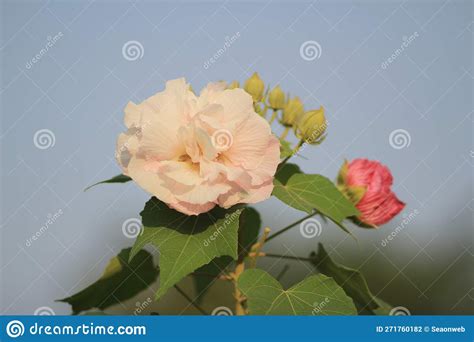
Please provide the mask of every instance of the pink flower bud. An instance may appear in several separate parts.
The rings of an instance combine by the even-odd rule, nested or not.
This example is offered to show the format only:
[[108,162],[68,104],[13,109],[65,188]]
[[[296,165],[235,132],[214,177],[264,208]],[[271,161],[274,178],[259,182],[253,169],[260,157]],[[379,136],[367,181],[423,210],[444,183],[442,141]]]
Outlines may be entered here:
[[357,219],[363,226],[375,227],[387,223],[405,207],[405,203],[401,202],[391,190],[393,179],[392,175],[389,169],[377,161],[372,161],[365,159],[356,159],[348,163],[347,160],[341,168],[337,181],[339,189],[354,203],[361,214]]

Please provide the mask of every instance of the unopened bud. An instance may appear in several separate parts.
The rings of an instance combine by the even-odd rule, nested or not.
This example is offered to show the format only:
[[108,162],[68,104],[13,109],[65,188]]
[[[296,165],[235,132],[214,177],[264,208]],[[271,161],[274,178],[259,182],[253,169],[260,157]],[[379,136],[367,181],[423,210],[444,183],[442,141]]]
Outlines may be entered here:
[[324,108],[320,107],[319,109],[309,111],[303,114],[303,116],[299,119],[296,130],[297,136],[304,140],[307,143],[312,144],[316,144],[320,143],[324,139],[327,126],[327,124],[324,113]]
[[280,86],[277,86],[271,90],[268,96],[269,107],[270,106],[273,110],[283,109],[285,105],[285,95],[283,91],[281,90]]
[[259,102],[262,100],[263,94],[265,87],[264,83],[259,76],[258,73],[255,72],[245,83],[244,87],[245,91],[251,95],[254,101],[255,102]]
[[281,121],[282,124],[286,126],[293,126],[304,113],[304,106],[299,97],[295,97],[295,98],[289,100],[286,104],[283,110]]

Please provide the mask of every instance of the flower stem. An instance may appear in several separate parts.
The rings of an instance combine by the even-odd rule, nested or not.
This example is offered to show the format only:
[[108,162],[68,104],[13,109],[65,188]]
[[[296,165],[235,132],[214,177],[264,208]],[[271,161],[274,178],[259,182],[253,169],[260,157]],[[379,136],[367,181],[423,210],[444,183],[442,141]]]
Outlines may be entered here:
[[287,226],[273,234],[269,236],[268,237],[266,240],[267,242],[278,236],[283,233],[290,229],[296,225],[311,217],[316,215],[317,213],[318,212],[314,212],[310,214],[309,214],[302,218]]
[[245,310],[242,304],[243,302],[243,296],[238,287],[238,286],[237,282],[239,277],[243,272],[245,268],[245,264],[243,259],[239,260],[236,266],[235,270],[233,274],[234,287],[235,309],[235,314],[239,316],[240,315],[245,315]]
[[279,169],[294,155],[298,152],[301,147],[305,142],[304,138],[303,140],[302,138],[295,147],[290,155],[283,160],[278,166],[278,170]]
[[270,126],[276,118],[277,116],[277,110],[274,109],[271,117],[269,121]]
[[285,139],[287,136],[291,127],[285,127],[285,129],[282,134],[281,133],[280,139]]
[[250,262],[250,268],[255,268],[256,266],[257,260],[260,255],[260,252],[263,247],[263,246],[267,240],[268,236],[270,232],[270,228],[266,227],[264,230],[263,234],[259,242],[258,242],[252,246],[251,251],[252,256]]
[[178,285],[174,285],[174,288],[185,298],[189,301],[191,305],[192,305],[199,311],[203,314],[206,315],[208,315],[208,313],[197,304],[196,304],[194,300],[187,295]]
[[307,261],[312,261],[312,259],[310,258],[304,257],[300,257],[285,255],[273,254],[269,253],[265,253],[265,257],[277,258],[284,259],[292,260]]

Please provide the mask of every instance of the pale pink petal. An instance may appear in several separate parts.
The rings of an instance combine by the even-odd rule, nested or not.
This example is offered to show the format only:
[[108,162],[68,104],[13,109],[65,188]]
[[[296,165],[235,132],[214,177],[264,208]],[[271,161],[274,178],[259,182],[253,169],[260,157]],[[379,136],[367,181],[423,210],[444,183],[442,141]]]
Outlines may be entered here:
[[199,214],[207,212],[213,208],[216,204],[212,202],[210,202],[200,205],[187,203],[185,202],[179,202],[177,203],[169,204],[170,207],[174,209],[187,215],[199,215]]
[[156,171],[156,162],[151,162],[143,160],[138,158],[132,157],[128,165],[128,175],[142,188],[149,193],[155,196],[162,201],[168,203],[173,203],[177,201],[175,197],[171,191],[163,185],[164,183],[160,175]]
[[271,131],[268,122],[258,115],[256,114],[249,117],[249,119],[244,121],[240,126],[236,128],[233,138],[233,144],[224,154],[233,164],[244,167],[245,169],[250,170],[256,169],[261,162],[263,156],[267,153],[267,149],[271,135]]
[[129,102],[125,108],[124,110],[125,114],[124,119],[125,126],[128,128],[136,127],[140,127],[141,124],[142,112],[141,106],[137,105],[133,102]]

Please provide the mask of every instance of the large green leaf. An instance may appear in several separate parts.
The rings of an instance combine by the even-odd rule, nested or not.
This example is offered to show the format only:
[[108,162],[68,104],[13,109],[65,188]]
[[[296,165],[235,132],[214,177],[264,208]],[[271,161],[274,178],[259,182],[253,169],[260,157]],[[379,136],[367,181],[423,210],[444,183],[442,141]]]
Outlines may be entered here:
[[287,290],[284,290],[279,282],[263,270],[257,269],[248,269],[238,278],[238,286],[241,291],[247,298],[249,314],[258,315],[355,315],[357,312],[352,300],[344,292],[342,288],[338,286],[334,280],[321,274],[311,276]]
[[[247,255],[250,251],[250,249],[257,241],[261,225],[261,220],[258,211],[250,207],[246,207],[242,212],[239,219],[239,235],[238,233],[239,243],[238,250],[241,257]],[[197,269],[194,275],[195,286],[198,297],[197,298],[199,302],[203,297],[207,290],[222,272],[227,267],[232,263],[232,258],[228,256],[222,256],[212,260],[211,262]]]
[[374,310],[371,310],[371,314],[372,313],[376,315],[390,315],[393,309],[393,306],[391,305],[379,298],[376,298],[376,300],[378,304],[378,308]]
[[229,209],[225,209],[217,206],[210,211],[199,215],[187,215],[172,209],[166,204],[155,197],[153,197],[146,203],[144,208],[140,214],[142,218],[142,224],[146,227],[165,227],[184,233],[189,233],[194,234],[206,230],[209,226],[214,224],[218,219],[223,219],[239,208],[242,209],[244,208],[236,206]]
[[280,166],[279,166],[275,175],[276,180],[283,184],[286,184],[292,175],[299,173],[303,173],[298,165],[290,163],[286,163]]
[[88,187],[83,190],[86,191],[95,186],[100,184],[113,183],[124,183],[132,180],[133,179],[123,174],[119,174],[119,175],[113,177],[107,180],[101,181],[89,186]]
[[356,270],[344,266],[334,262],[326,251],[320,242],[317,254],[313,252],[310,257],[315,267],[322,273],[334,279],[338,285],[342,287],[348,296],[352,298],[359,309],[374,310],[379,307],[377,300],[368,287],[366,280],[362,273]]
[[134,296],[152,284],[156,279],[159,273],[157,267],[154,266],[152,257],[149,252],[142,250],[136,251],[136,257],[129,263],[128,261],[131,248],[123,250],[115,257],[110,260],[101,278],[97,281],[83,290],[67,298],[58,301],[69,303],[72,307],[73,314],[92,309],[98,309],[102,310],[110,306],[121,302]]
[[320,213],[328,217],[342,228],[347,231],[342,224],[343,220],[349,217],[356,216],[360,213],[355,207],[336,187],[330,180],[323,176],[315,174],[306,174],[295,172],[294,169],[292,174],[284,173],[284,177],[277,177],[274,181],[274,186],[273,194],[283,202],[296,209],[310,213],[315,209]]
[[131,253],[131,258],[146,245],[150,244],[158,249],[160,254],[159,262],[160,270],[160,287],[156,294],[158,300],[166,291],[184,277],[202,266],[211,262],[214,258],[225,255],[237,259],[237,246],[239,219],[242,209],[233,209],[227,210],[219,208],[197,216],[187,216],[172,209],[153,197],[146,205],[141,214],[144,226],[143,232],[137,239]]
[[251,248],[257,241],[261,227],[261,220],[260,215],[256,209],[248,207],[242,212],[239,222],[239,251],[241,256],[245,256],[249,253]]

